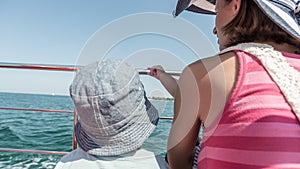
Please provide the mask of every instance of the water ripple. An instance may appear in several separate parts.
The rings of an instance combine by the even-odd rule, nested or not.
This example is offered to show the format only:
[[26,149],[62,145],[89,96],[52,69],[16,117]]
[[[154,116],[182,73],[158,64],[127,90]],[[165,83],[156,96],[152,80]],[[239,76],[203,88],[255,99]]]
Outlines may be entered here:
[[[56,151],[71,151],[72,147],[73,129],[73,115],[56,113],[44,113],[20,111],[10,111],[0,110],[0,118],[1,122],[0,127],[0,148],[28,149]],[[29,108],[52,109],[71,110],[73,109],[73,105],[69,97],[65,96],[56,96],[38,95],[22,94],[0,93],[0,107],[20,107]],[[0,152],[0,169],[52,169],[62,156],[60,155],[45,155],[25,153],[6,153]],[[157,154],[164,156],[166,151],[166,143],[171,121],[166,121],[160,120],[158,126],[143,146],[143,148],[153,151]],[[172,103],[157,101],[153,101],[154,104],[164,116],[170,116],[173,108]]]

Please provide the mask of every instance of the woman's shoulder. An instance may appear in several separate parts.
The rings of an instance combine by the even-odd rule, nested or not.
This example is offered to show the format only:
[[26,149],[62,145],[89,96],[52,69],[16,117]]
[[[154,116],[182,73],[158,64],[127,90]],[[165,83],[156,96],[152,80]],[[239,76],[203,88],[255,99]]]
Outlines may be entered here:
[[224,68],[224,65],[229,64],[235,64],[236,60],[236,56],[235,52],[230,51],[222,54],[218,54],[213,56],[206,57],[202,59],[200,59],[188,65],[185,69],[189,69],[190,70],[195,74],[200,75],[198,76],[203,77],[209,73],[216,70],[216,69],[221,67]]
[[[238,62],[236,56],[234,52],[229,52],[223,54],[205,58],[194,62],[187,66],[185,70],[182,75],[183,76],[183,82],[188,89],[186,90],[193,90],[194,93],[198,93],[201,101],[200,103],[199,118],[204,122],[205,126],[209,126],[211,120],[212,122],[215,116],[210,116],[209,121],[207,121],[208,115],[213,113],[208,111],[210,111],[210,103],[216,103],[215,109],[218,107],[218,110],[214,112],[220,112],[228,97],[234,85],[234,82],[236,78],[238,70]],[[196,81],[196,85],[191,84],[191,78],[185,78],[192,75]],[[192,85],[197,87],[197,92],[195,92],[195,88],[191,88]],[[218,93],[217,97],[214,96],[213,93]],[[220,98],[223,98],[220,102]]]

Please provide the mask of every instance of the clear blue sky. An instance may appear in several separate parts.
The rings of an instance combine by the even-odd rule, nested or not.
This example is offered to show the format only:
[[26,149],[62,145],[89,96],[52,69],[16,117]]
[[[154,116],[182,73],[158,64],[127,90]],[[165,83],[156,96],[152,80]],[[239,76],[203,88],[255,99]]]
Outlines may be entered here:
[[[93,0],[0,0],[0,62],[33,63],[67,65],[83,65],[103,57],[116,57],[125,58],[135,63],[138,68],[145,68],[159,63],[169,70],[181,70],[185,65],[198,59],[212,55],[217,51],[217,38],[211,33],[214,26],[214,16],[206,16],[184,11],[178,18],[172,18],[172,12],[175,8],[177,0],[119,0],[113,1]],[[0,69],[0,92],[15,92],[28,93],[68,95],[68,88],[74,74],[69,72],[43,71]],[[149,76],[143,76],[142,79],[149,96],[159,95],[169,97],[158,81]]]

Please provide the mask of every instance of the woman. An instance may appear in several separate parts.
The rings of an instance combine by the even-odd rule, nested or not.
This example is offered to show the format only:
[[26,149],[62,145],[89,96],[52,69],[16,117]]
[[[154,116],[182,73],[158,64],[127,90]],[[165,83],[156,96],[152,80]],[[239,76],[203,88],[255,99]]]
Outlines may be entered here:
[[189,1],[185,3],[181,0],[178,3],[176,15],[189,4],[187,10],[203,13],[211,13],[209,6],[215,5],[216,18],[213,33],[217,35],[221,52],[216,56],[196,61],[185,68],[179,80],[174,103],[174,119],[168,141],[168,159],[170,168],[175,169],[191,168],[193,160],[194,148],[201,124],[204,124],[203,138],[200,153],[198,159],[198,168],[202,169],[233,168],[245,169],[266,168],[300,168],[300,102],[299,98],[300,94],[300,54],[299,4],[292,0],[273,1],[269,0],[217,0],[209,3],[203,0],[195,0],[191,6]]

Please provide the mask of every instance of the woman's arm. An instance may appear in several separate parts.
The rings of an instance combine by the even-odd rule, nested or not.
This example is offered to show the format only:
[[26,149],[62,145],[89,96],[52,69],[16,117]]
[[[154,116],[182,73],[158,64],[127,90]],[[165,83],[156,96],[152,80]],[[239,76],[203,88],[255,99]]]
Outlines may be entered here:
[[177,79],[176,79],[172,76],[166,72],[164,70],[162,66],[158,65],[155,66],[151,66],[153,67],[147,68],[150,70],[149,75],[154,77],[159,80],[160,80],[161,83],[169,93],[171,95],[175,98],[176,92],[178,85]]
[[184,69],[184,70],[179,80],[177,93],[175,97],[174,108],[174,118],[173,122],[169,136],[168,143],[168,158],[169,164],[171,169],[179,169],[192,168],[193,163],[194,153],[196,143],[201,123],[200,119],[198,115],[200,103],[200,94],[197,74],[194,74],[190,66]]
[[221,113],[225,105],[233,90],[238,74],[238,61],[233,51],[222,55],[204,59],[197,61],[185,68],[178,82],[178,88],[174,104],[174,119],[168,139],[168,156],[169,164],[171,169],[180,169],[191,168],[194,152],[194,146],[196,142],[201,124],[202,122],[205,127],[210,127],[218,122],[221,116]]

